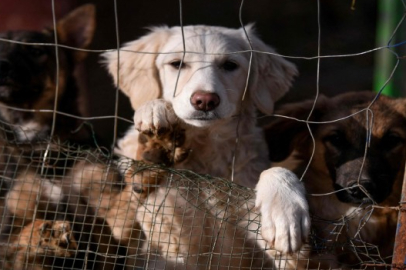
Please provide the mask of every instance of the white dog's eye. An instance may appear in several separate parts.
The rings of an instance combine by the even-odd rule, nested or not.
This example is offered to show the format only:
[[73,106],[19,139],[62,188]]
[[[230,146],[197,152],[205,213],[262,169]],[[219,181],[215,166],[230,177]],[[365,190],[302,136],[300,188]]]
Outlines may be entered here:
[[230,61],[228,60],[221,64],[220,68],[225,70],[226,71],[233,71],[237,69],[239,67],[238,64],[232,61]]
[[170,64],[171,66],[177,69],[180,69],[185,68],[186,64],[180,60],[176,60],[172,62],[170,62]]

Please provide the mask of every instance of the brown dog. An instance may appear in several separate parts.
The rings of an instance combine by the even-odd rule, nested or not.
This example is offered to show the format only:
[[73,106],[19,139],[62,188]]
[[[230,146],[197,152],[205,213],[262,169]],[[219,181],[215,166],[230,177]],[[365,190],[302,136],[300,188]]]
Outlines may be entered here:
[[[266,135],[270,150],[272,161],[283,161],[281,165],[293,169],[299,176],[305,172],[303,180],[308,193],[309,206],[313,219],[313,254],[311,262],[323,267],[357,268],[362,264],[375,264],[384,263],[392,253],[397,219],[397,211],[389,207],[398,206],[405,162],[406,140],[406,99],[392,99],[381,95],[372,105],[369,110],[365,110],[374,99],[375,94],[370,92],[360,92],[343,94],[332,98],[320,97],[310,118],[310,125],[315,141],[315,149],[314,156],[307,171],[304,170],[312,155],[313,144],[305,122],[284,118],[277,118],[270,124]],[[305,120],[313,105],[313,100],[287,105],[275,113],[279,115]]]
[[[11,31],[0,34],[1,38],[9,40],[0,42],[0,114],[3,130],[0,142],[2,147],[0,170],[2,181],[0,196],[3,200],[5,195],[12,186],[10,179],[14,179],[28,170],[42,168],[43,173],[54,177],[62,169],[57,156],[61,149],[57,146],[50,147],[41,143],[50,138],[53,121],[53,113],[34,111],[38,110],[53,110],[56,101],[58,111],[74,115],[81,115],[78,110],[79,96],[78,89],[74,74],[76,65],[86,56],[83,52],[58,47],[58,61],[56,61],[56,52],[54,46],[36,45],[46,43],[54,43],[56,38],[59,44],[81,48],[86,48],[92,40],[95,24],[95,10],[93,5],[86,5],[72,12],[57,22],[56,29],[57,38],[53,29],[45,29],[41,32],[25,31]],[[86,144],[91,137],[89,131],[81,128],[81,123],[75,118],[56,114],[53,140],[60,142],[69,141],[74,144]],[[45,163],[43,156],[46,151],[48,159]],[[28,45],[19,43],[34,43],[35,45]],[[57,62],[59,70],[57,74]]]
[[[81,114],[79,107],[78,84],[76,80],[75,68],[86,56],[85,52],[58,46],[56,51],[55,46],[48,46],[40,44],[54,44],[56,40],[61,45],[79,48],[86,48],[92,40],[95,27],[95,9],[93,5],[84,5],[69,14],[57,22],[56,29],[44,29],[40,32],[30,31],[11,31],[0,34],[0,38],[4,39],[0,43],[0,117],[4,125],[9,125],[7,139],[19,142],[31,142],[49,138],[53,122],[53,113],[50,113],[57,104],[57,111],[77,116]],[[73,137],[78,142],[88,139],[85,130],[81,130],[72,136],[72,132],[80,128],[80,122],[75,118],[56,114],[55,127],[55,136],[62,142]],[[34,110],[48,110],[48,112],[39,112]],[[55,55],[58,54],[58,61]]]
[[[56,103],[58,111],[73,115],[82,115],[79,111],[79,90],[74,76],[75,68],[84,58],[86,54],[80,51],[58,47],[58,62],[56,58],[56,51],[54,46],[37,45],[42,43],[53,44],[57,38],[59,44],[80,48],[86,48],[91,42],[95,26],[95,10],[93,5],[85,5],[72,12],[57,22],[56,29],[56,38],[54,29],[45,29],[40,32],[28,31],[11,31],[0,34],[0,38],[11,41],[0,41],[0,118],[2,125],[0,140],[1,151],[0,162],[0,172],[2,179],[0,198],[4,199],[5,194],[12,186],[10,179],[15,178],[22,172],[27,170],[28,164],[34,171],[40,168],[44,173],[52,177],[62,172],[66,161],[60,162],[60,148],[56,146],[49,148],[48,144],[40,144],[49,139],[53,124],[54,126],[53,140],[63,143],[68,141],[73,144],[86,144],[91,142],[91,135],[76,118],[57,114],[54,124],[53,112],[39,112],[34,110],[53,110]],[[44,163],[44,153],[47,153],[47,159]],[[27,45],[22,43],[32,43],[36,45]]]
[[[86,159],[85,153],[81,157],[73,146],[92,145],[93,139],[91,134],[77,118],[68,116],[66,114],[81,116],[79,90],[75,72],[78,66],[87,54],[82,51],[62,47],[68,46],[80,49],[86,48],[91,42],[95,26],[95,9],[93,5],[84,5],[73,11],[58,21],[55,29],[45,29],[39,32],[25,31],[14,31],[0,34],[2,38],[10,41],[0,41],[0,116],[4,133],[1,137],[2,154],[0,167],[1,179],[0,209],[2,215],[1,226],[1,239],[3,243],[10,243],[21,236],[20,231],[24,233],[32,220],[43,219],[53,220],[58,219],[69,220],[72,225],[72,231],[78,242],[79,249],[90,249],[104,255],[118,246],[108,247],[102,237],[110,238],[110,232],[103,220],[98,218],[92,209],[88,209],[86,200],[69,185],[62,185],[81,168],[71,161],[81,158]],[[107,268],[114,267],[113,261],[107,256],[96,256],[91,252],[86,258],[86,265],[92,267],[94,258],[108,263]],[[81,268],[85,262],[84,258],[75,256],[74,260]],[[42,45],[55,43],[55,38],[61,46],[57,47]],[[70,167],[78,166],[72,174],[66,175]],[[55,116],[52,112],[55,106],[58,112]],[[39,112],[40,108],[49,112]],[[7,208],[3,214],[3,205]],[[90,237],[89,232],[95,233]],[[34,43],[29,45],[24,43]]]
[[[56,37],[53,29],[45,29],[41,32],[25,31],[11,31],[0,34],[0,38],[9,40],[0,42],[0,117],[2,125],[0,168],[2,179],[0,198],[3,199],[8,190],[13,188],[12,180],[22,183],[26,173],[30,179],[34,171],[38,172],[41,168],[42,174],[54,178],[62,173],[66,160],[62,160],[60,156],[61,148],[56,144],[50,145],[46,143],[51,135],[52,125],[55,124],[53,140],[59,143],[86,144],[90,141],[91,135],[86,129],[81,128],[81,123],[75,118],[57,114],[53,123],[53,113],[35,111],[39,110],[53,110],[56,102],[58,111],[69,114],[79,116],[79,95],[74,73],[76,65],[82,61],[86,55],[82,52],[58,47],[58,62],[56,58],[56,51],[54,46],[37,45],[42,43],[53,44],[57,38],[59,44],[80,48],[86,48],[92,40],[95,24],[95,10],[93,5],[85,5],[72,12],[57,22],[56,29]],[[27,45],[21,43],[32,43],[36,45]],[[47,157],[44,163],[45,152]],[[57,73],[57,62],[59,70]]]

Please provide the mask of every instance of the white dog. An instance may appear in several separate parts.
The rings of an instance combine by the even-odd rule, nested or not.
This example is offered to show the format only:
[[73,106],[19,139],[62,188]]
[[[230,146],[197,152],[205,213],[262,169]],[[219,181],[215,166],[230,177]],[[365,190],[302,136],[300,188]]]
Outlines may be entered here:
[[[173,165],[178,168],[229,179],[238,184],[258,190],[255,205],[261,212],[262,236],[272,248],[288,253],[296,251],[301,247],[309,232],[310,222],[303,186],[294,174],[280,168],[265,171],[270,165],[266,144],[261,129],[256,126],[256,108],[267,114],[272,114],[274,102],[287,92],[297,71],[293,64],[274,54],[274,50],[262,42],[255,34],[251,26],[238,29],[198,25],[183,27],[162,27],[152,28],[149,34],[125,45],[119,52],[109,52],[104,55],[110,73],[119,87],[130,99],[135,112],[134,125],[118,143],[117,153],[133,159],[143,159],[155,163],[154,159],[144,155],[140,149],[140,138],[142,134],[156,135],[179,128],[186,134],[182,147],[189,150],[187,158]],[[151,230],[151,225],[145,225],[139,220],[145,230]],[[123,236],[114,233],[119,239]]]

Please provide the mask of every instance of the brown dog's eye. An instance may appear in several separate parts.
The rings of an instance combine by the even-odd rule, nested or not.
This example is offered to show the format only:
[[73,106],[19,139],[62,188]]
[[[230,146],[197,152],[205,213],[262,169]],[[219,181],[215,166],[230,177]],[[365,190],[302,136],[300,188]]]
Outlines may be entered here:
[[237,63],[230,61],[226,60],[228,61],[225,61],[221,66],[221,68],[225,70],[226,71],[233,71],[237,69],[238,67]]
[[397,147],[403,144],[404,144],[405,140],[402,137],[395,133],[390,133],[386,135],[385,135],[382,141],[382,146],[386,151],[392,150]]
[[31,55],[35,57],[39,57],[45,54],[45,48],[38,46],[29,46],[28,45],[27,50],[30,54]]
[[178,69],[186,68],[184,67],[186,66],[185,63],[180,60],[177,60],[172,62],[171,61],[170,65],[175,68]]
[[324,138],[323,140],[325,143],[330,145],[336,148],[340,148],[344,146],[346,141],[344,135],[338,132],[334,132]]

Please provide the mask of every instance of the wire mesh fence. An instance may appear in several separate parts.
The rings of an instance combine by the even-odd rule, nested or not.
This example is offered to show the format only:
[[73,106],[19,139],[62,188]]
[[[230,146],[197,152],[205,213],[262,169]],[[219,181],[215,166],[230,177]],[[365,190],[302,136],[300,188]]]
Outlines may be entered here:
[[[37,149],[42,154],[47,151],[50,157],[53,151],[59,157],[47,160],[52,168],[46,168],[32,156],[18,153],[7,158],[19,160],[22,169],[8,181],[4,177],[2,184],[2,269],[80,268],[116,268],[124,265],[131,268],[154,268],[167,269],[180,267],[205,268],[221,268],[232,267],[254,269],[274,268],[274,262],[268,258],[266,244],[258,247],[259,216],[254,209],[254,192],[223,179],[197,174],[191,171],[177,170],[155,165],[140,164],[131,160],[106,158],[105,154],[52,143]],[[282,254],[272,250],[276,258],[283,258]],[[57,168],[64,172],[59,175]],[[137,220],[143,220],[142,225]]]
[[[8,52],[13,45],[19,50],[35,49],[36,61],[41,62],[45,52],[52,56],[55,73],[46,79],[50,87],[38,100],[36,94],[21,93],[29,98],[20,103],[16,97],[4,90],[17,80],[2,53],[1,63],[0,90],[6,93],[1,98],[0,203],[0,269],[332,269],[337,268],[354,269],[403,267],[391,264],[396,230],[397,216],[402,210],[401,188],[403,179],[406,131],[398,127],[406,117],[402,99],[388,101],[379,95],[393,77],[402,57],[395,52],[404,42],[393,43],[393,37],[403,23],[403,15],[386,46],[348,55],[321,55],[319,22],[318,56],[282,56],[288,59],[317,60],[317,95],[309,107],[298,115],[292,115],[282,109],[275,114],[276,118],[302,124],[309,136],[305,143],[311,154],[295,160],[302,163],[294,170],[303,181],[307,190],[312,222],[312,229],[306,243],[296,252],[280,252],[262,237],[261,213],[256,206],[256,193],[254,189],[237,184],[222,175],[218,177],[184,168],[147,163],[129,158],[99,146],[89,120],[114,118],[114,146],[117,141],[117,121],[133,122],[118,116],[84,117],[75,110],[65,110],[78,104],[63,105],[68,100],[74,99],[62,85],[69,70],[64,62],[76,61],[85,52],[117,54],[119,68],[120,57],[126,58],[125,50],[88,50],[86,44],[72,44],[62,38],[71,24],[69,17],[55,22],[46,39],[22,38],[8,34],[0,38],[2,52]],[[320,61],[326,58],[355,57],[381,50],[391,51],[397,61],[378,93],[355,102],[345,114],[333,114],[332,118],[311,118],[321,112],[317,104]],[[344,123],[353,118],[360,127],[351,131],[363,141],[360,161],[354,170],[357,175],[351,185],[332,190],[317,180],[326,178],[321,158],[331,147],[344,147],[341,140],[337,143],[337,132],[321,138],[318,126]],[[389,156],[396,152],[397,156],[389,162],[402,164],[390,167],[393,172],[382,177],[389,191],[382,200],[377,200],[363,177],[363,168],[368,166],[370,154],[379,150]],[[241,25],[250,48],[228,54],[250,54],[247,73],[251,73],[252,58],[277,53],[255,50],[240,17]],[[327,199],[356,188],[363,199],[355,202]],[[231,153],[240,147],[242,142],[237,125]],[[175,91],[186,52],[181,18],[183,54],[178,63],[179,70]],[[345,100],[341,99],[336,108],[330,107],[323,115],[337,111],[342,112]],[[236,153],[228,165],[234,179]],[[248,78],[243,92],[250,91]],[[385,129],[385,135],[377,135],[381,129]],[[288,134],[283,134],[287,139],[296,140]],[[136,54],[152,52],[136,50]],[[378,147],[373,142],[381,139]],[[115,8],[115,20],[119,16]],[[299,133],[297,129],[289,134]]]

